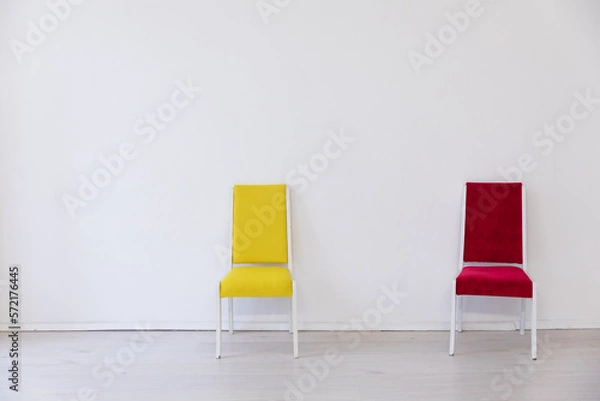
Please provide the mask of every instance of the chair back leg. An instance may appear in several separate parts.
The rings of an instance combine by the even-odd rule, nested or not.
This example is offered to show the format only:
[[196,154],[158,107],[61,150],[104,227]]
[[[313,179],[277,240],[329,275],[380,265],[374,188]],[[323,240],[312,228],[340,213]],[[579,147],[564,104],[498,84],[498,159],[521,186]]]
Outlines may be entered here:
[[221,342],[222,320],[222,311],[220,291],[220,282],[219,287],[217,291],[217,317],[216,340],[216,357],[217,359],[221,358]]
[[521,298],[521,303],[520,322],[520,334],[523,335],[524,335],[525,329],[525,314],[526,300],[524,297],[522,300]]
[[463,318],[463,312],[464,308],[465,298],[464,296],[457,296],[457,330],[458,332],[462,332]]
[[293,319],[293,297],[290,297],[289,304],[289,333],[292,334],[293,334],[294,330]]
[[228,303],[229,323],[229,333],[232,334],[234,333],[234,327],[233,302],[233,298],[228,298]]

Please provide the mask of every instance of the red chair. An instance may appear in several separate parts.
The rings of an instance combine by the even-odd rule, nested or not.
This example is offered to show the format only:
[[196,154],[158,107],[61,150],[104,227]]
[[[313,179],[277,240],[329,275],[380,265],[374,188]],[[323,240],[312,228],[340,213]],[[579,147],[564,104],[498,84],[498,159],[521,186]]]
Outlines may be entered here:
[[525,320],[525,299],[531,299],[531,357],[534,361],[537,356],[535,284],[527,274],[526,207],[525,187],[520,183],[480,183],[470,182],[465,185],[461,223],[461,240],[459,264],[459,273],[453,283],[451,311],[450,356],[454,355],[456,330],[462,331],[462,323],[463,297],[470,296],[505,297],[521,298],[520,334],[524,334]]

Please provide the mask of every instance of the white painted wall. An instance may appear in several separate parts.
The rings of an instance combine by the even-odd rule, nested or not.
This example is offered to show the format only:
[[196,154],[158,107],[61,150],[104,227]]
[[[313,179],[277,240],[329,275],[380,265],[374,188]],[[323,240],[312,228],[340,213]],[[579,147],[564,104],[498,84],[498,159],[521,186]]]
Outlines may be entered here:
[[[10,40],[25,42],[30,19],[36,24],[49,10],[44,1],[0,2],[0,266],[22,264],[22,323],[25,328],[132,328],[146,321],[149,328],[214,328],[215,284],[225,272],[213,248],[228,241],[229,186],[240,183],[293,181],[294,240],[301,329],[338,329],[376,305],[382,287],[396,285],[407,296],[376,326],[385,329],[439,329],[448,327],[450,284],[456,270],[461,185],[467,180],[503,179],[496,169],[514,166],[521,155],[530,154],[537,164],[522,177],[529,190],[530,272],[539,284],[540,327],[600,327],[600,270],[597,265],[600,189],[600,105],[575,125],[575,129],[545,155],[547,143],[532,144],[535,132],[568,112],[577,91],[600,99],[600,5],[595,0],[567,1],[547,0],[482,2],[483,14],[473,19],[453,43],[416,74],[406,54],[412,50],[423,54],[428,32],[436,33],[448,23],[445,14],[464,10],[466,1],[292,1],[263,21],[253,1],[87,1],[72,8],[56,30],[17,63]],[[101,165],[96,158],[115,154],[124,143],[131,143],[137,154],[72,220],[63,203],[64,194],[77,195],[80,174],[89,178]],[[203,89],[149,145],[147,124],[140,125],[141,137],[134,132],[135,121],[170,100],[179,80]],[[236,303],[242,328],[283,328],[287,306],[284,300],[243,300]],[[324,150],[331,130],[356,139],[302,192],[293,170]],[[516,300],[468,302],[466,321],[490,322],[469,327],[510,327],[517,318]]]

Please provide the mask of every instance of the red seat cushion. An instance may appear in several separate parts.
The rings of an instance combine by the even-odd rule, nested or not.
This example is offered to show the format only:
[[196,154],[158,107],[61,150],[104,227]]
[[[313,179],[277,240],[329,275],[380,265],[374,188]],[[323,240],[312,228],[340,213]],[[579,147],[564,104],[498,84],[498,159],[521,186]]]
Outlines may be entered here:
[[532,298],[533,290],[533,282],[525,272],[521,268],[513,266],[468,266],[463,268],[461,272],[456,279],[456,295],[469,295],[490,296],[507,297]]

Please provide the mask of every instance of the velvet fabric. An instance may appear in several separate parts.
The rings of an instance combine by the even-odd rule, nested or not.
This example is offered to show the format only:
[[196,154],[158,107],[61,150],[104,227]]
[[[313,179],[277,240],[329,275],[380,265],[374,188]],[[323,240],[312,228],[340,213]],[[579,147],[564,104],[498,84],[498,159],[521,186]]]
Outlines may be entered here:
[[464,240],[464,262],[499,263],[509,263],[521,264],[523,260],[522,237],[522,183],[480,183],[468,182],[466,192],[466,208]]
[[463,295],[488,296],[507,297],[532,298],[533,292],[533,283],[524,270],[519,267],[513,266],[468,266],[463,268],[461,272],[456,279],[456,295]]
[[275,185],[234,185],[233,209],[232,258],[234,264],[249,263],[279,263],[284,264],[288,262],[286,184],[279,184]]
[[291,297],[293,293],[292,277],[289,271],[286,267],[272,266],[243,266],[233,268],[220,283],[220,295],[222,298],[235,297]]

